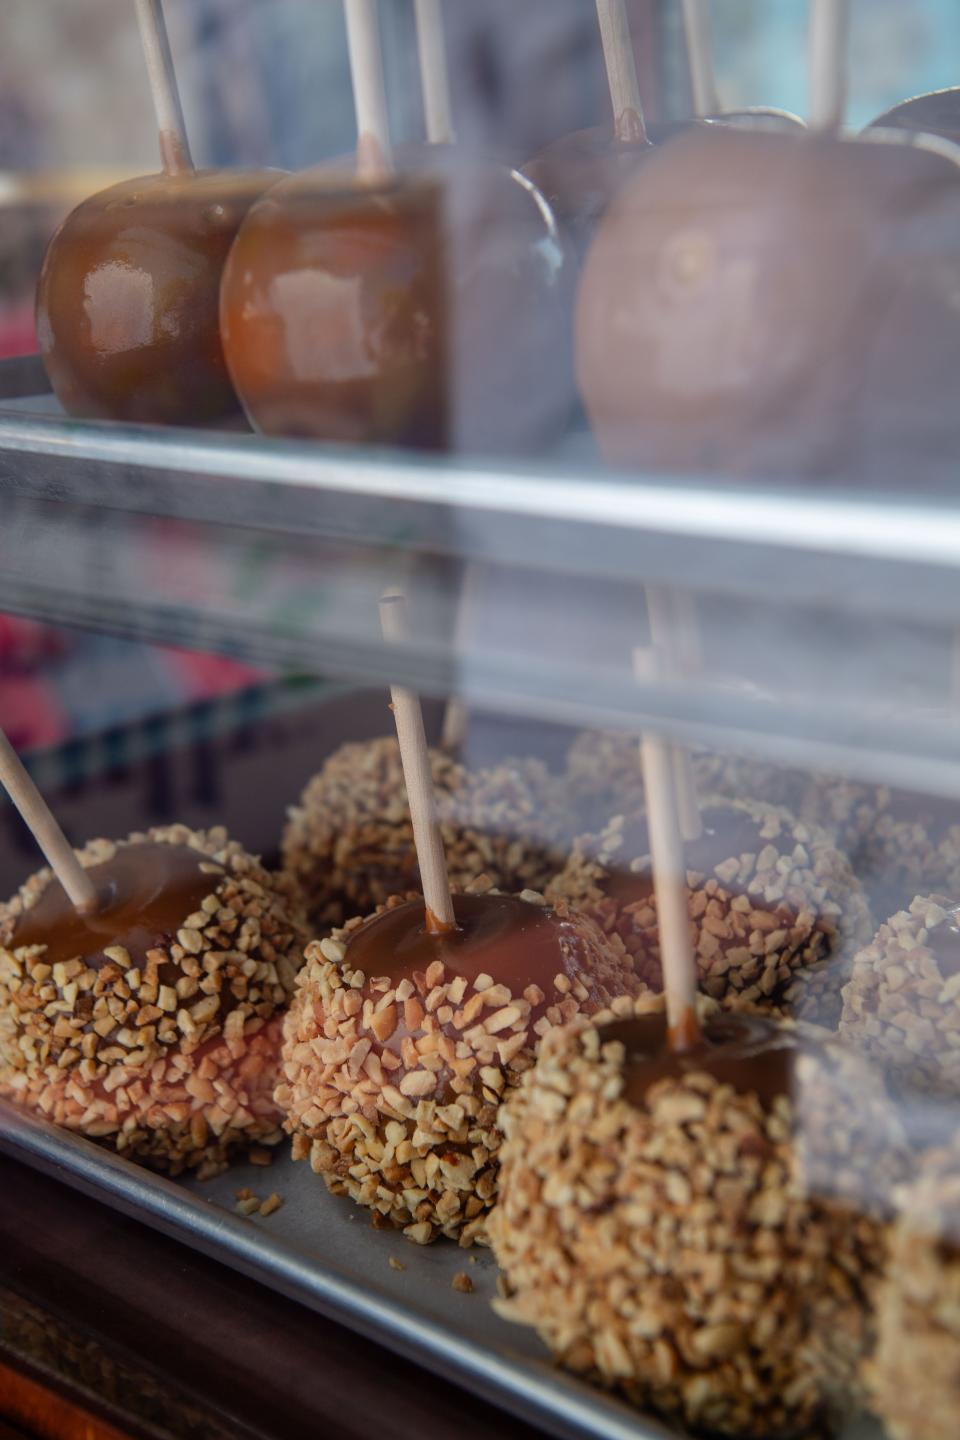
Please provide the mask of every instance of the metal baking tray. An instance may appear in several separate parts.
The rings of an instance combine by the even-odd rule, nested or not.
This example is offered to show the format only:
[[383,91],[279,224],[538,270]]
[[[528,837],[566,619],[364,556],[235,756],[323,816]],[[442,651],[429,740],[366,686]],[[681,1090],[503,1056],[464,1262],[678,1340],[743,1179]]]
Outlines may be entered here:
[[[555,1368],[532,1331],[503,1322],[490,1307],[498,1270],[489,1250],[464,1250],[444,1239],[426,1248],[413,1245],[398,1232],[374,1230],[365,1211],[330,1194],[304,1161],[296,1165],[282,1149],[269,1168],[238,1164],[213,1181],[168,1180],[0,1101],[0,1150],[129,1215],[410,1359],[563,1440],[670,1440],[676,1433]],[[265,1219],[239,1217],[234,1209],[236,1191],[247,1187],[263,1200],[275,1190],[283,1199],[283,1207]],[[882,1440],[879,1428],[866,1418],[848,1430],[842,1440]],[[451,1280],[464,1271],[473,1281],[473,1293],[454,1291]],[[404,1267],[394,1270],[391,1257]]]
[[[366,1211],[331,1195],[305,1162],[296,1164],[280,1151],[270,1168],[238,1164],[213,1181],[170,1181],[84,1140],[0,1102],[0,1150],[137,1219],[415,1361],[565,1440],[607,1436],[611,1440],[664,1440],[671,1432],[555,1369],[533,1333],[500,1320],[490,1306],[498,1270],[489,1250],[465,1250],[446,1240],[424,1248],[407,1241],[401,1233],[375,1230]],[[273,1190],[283,1197],[283,1207],[266,1219],[240,1217],[234,1211],[235,1191],[247,1187],[264,1200]],[[468,1273],[475,1288],[469,1295],[453,1290],[452,1279],[459,1271]],[[390,1267],[391,1256],[405,1268]]]

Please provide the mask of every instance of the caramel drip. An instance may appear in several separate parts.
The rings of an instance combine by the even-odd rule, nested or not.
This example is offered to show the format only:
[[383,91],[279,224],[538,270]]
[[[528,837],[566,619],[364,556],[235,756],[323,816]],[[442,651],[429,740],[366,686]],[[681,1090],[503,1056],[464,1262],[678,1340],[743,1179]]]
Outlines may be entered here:
[[424,902],[417,898],[371,919],[353,934],[347,946],[346,963],[371,978],[388,977],[394,985],[405,978],[415,982],[434,961],[441,960],[450,978],[462,976],[471,982],[480,974],[489,975],[494,983],[504,983],[518,998],[529,985],[536,985],[548,996],[552,996],[557,973],[571,973],[571,961],[583,947],[575,928],[546,907],[505,895],[453,896],[457,928],[448,934],[430,934]]
[[217,887],[218,876],[199,869],[209,858],[186,846],[148,842],[120,846],[112,858],[87,870],[99,896],[99,908],[93,915],[80,915],[71,904],[61,884],[53,878],[37,900],[18,920],[10,943],[11,948],[46,945],[45,963],[54,964],[78,958],[95,970],[110,963],[104,953],[106,947],[121,946],[129,952],[131,965],[143,969],[148,951],[158,947],[168,949],[186,920]]
[[665,1015],[658,1014],[614,1022],[600,1029],[601,1045],[618,1040],[625,1048],[623,1097],[631,1104],[641,1109],[652,1086],[663,1079],[679,1079],[691,1073],[706,1072],[721,1083],[731,1085],[739,1093],[754,1093],[768,1111],[779,1097],[788,1096],[800,1043],[796,1035],[766,1017],[743,1015],[720,1015],[704,1024],[698,1043],[688,1050],[677,1050],[669,1044]]
[[[703,810],[703,835],[684,847],[687,872],[710,876],[718,866],[745,853],[758,854],[769,842],[761,837],[759,823],[747,812],[733,807],[715,806]],[[619,852],[623,859],[612,863],[609,876],[602,886],[605,895],[624,907],[650,900],[654,893],[652,866],[649,862],[637,873],[627,868],[634,859],[650,856],[650,845],[647,827],[643,821],[637,821],[626,828]],[[725,888],[737,894],[737,885],[724,882]]]
[[960,905],[948,911],[946,919],[940,924],[930,929],[927,934],[926,947],[935,958],[944,980],[960,973]]

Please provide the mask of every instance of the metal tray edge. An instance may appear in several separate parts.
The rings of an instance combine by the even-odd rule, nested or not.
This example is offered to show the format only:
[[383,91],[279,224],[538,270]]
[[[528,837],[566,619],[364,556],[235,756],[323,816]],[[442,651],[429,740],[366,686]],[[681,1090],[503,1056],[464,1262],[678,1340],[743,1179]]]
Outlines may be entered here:
[[671,1440],[675,1433],[543,1362],[542,1372],[461,1337],[379,1293],[374,1294],[330,1268],[306,1265],[293,1247],[212,1203],[206,1202],[168,1180],[0,1100],[0,1151],[187,1245],[417,1363],[421,1363],[482,1398],[533,1424],[548,1424],[553,1434],[568,1440]]

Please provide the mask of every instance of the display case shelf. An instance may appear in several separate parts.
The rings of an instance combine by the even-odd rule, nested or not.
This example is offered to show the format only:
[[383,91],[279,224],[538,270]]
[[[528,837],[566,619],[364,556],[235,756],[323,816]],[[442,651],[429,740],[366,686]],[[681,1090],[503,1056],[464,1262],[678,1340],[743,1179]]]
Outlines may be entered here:
[[[472,704],[508,713],[617,728],[664,727],[689,741],[751,752],[910,787],[960,795],[960,694],[954,674],[960,616],[960,504],[942,489],[880,498],[833,488],[711,484],[687,478],[609,475],[587,452],[542,466],[509,467],[273,441],[247,434],[170,431],[68,420],[39,388],[38,364],[30,359],[0,366],[0,470],[5,522],[0,535],[0,606],[14,612],[148,640],[230,653],[276,667],[377,684],[400,678],[437,697],[455,692]],[[679,583],[696,604],[702,662],[693,672],[653,682],[634,679],[631,652],[646,637],[645,588]],[[377,599],[396,585],[409,594],[414,636],[402,651],[385,647],[378,630]]]

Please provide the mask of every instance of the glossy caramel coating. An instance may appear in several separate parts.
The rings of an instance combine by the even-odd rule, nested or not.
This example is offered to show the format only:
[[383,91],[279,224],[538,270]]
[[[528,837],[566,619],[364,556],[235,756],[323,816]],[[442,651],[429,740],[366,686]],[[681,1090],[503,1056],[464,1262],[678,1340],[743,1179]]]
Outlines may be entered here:
[[495,985],[506,985],[514,995],[524,994],[531,986],[541,990],[543,998],[529,1009],[531,1024],[545,1012],[557,975],[570,977],[579,973],[579,935],[574,922],[553,910],[508,894],[454,895],[453,904],[457,928],[449,934],[435,935],[427,930],[424,901],[417,899],[373,917],[351,935],[344,963],[370,977],[387,977],[393,987],[406,979],[421,989],[426,972],[434,962],[440,962],[451,977],[461,977],[472,984],[479,975],[488,975]]
[[340,441],[486,453],[536,450],[553,441],[567,423],[576,394],[569,355],[569,308],[572,283],[561,238],[548,207],[531,184],[507,167],[440,146],[399,151],[397,178],[366,188],[325,166],[283,182],[255,208],[241,230],[225,272],[221,307],[222,331],[230,371],[251,422],[266,433]]
[[756,1095],[765,1110],[771,1110],[779,1098],[789,1096],[799,1045],[796,1033],[766,1017],[747,1014],[714,1014],[701,1025],[699,1042],[685,1051],[672,1048],[668,1042],[666,1015],[660,1012],[609,1023],[599,1028],[601,1046],[614,1041],[624,1045],[623,1096],[633,1106],[644,1107],[650,1088],[661,1081],[698,1073],[710,1074],[718,1083],[732,1086],[738,1093]]
[[135,966],[145,966],[149,951],[171,946],[186,918],[198,910],[204,899],[216,889],[217,877],[200,869],[207,857],[187,846],[147,842],[118,848],[112,858],[86,871],[98,894],[99,908],[93,915],[81,915],[73,906],[59,881],[52,878],[35,903],[20,916],[10,940],[10,948],[44,945],[46,963],[52,965],[78,958],[95,971],[112,962],[104,953],[106,947],[123,946]]
[[282,174],[278,171],[211,171],[151,175],[118,184],[86,200],[68,216],[49,243],[37,291],[37,327],[41,352],[53,389],[67,412],[78,417],[180,425],[220,422],[240,412],[225,365],[219,332],[219,286],[228,251],[247,210]]
[[718,126],[689,131],[663,145],[623,189],[599,230],[584,270],[577,308],[577,364],[581,393],[601,449],[613,463],[737,474],[863,475],[878,483],[919,452],[932,463],[954,451],[958,429],[952,377],[960,366],[960,321],[951,297],[960,278],[960,171],[948,158],[908,144],[852,142]]
[[425,449],[443,448],[448,436],[447,393],[448,319],[443,302],[444,253],[440,222],[440,196],[435,186],[400,179],[367,188],[324,166],[286,179],[254,207],[240,231],[224,273],[221,302],[222,337],[230,373],[251,423],[267,434],[366,444],[399,444]]

